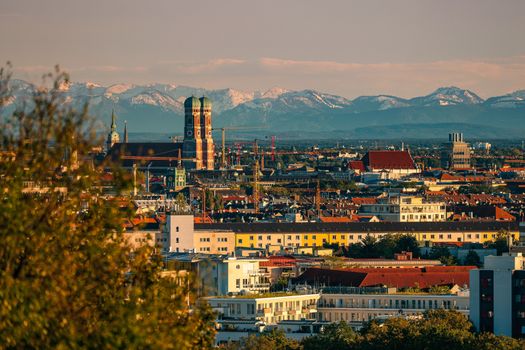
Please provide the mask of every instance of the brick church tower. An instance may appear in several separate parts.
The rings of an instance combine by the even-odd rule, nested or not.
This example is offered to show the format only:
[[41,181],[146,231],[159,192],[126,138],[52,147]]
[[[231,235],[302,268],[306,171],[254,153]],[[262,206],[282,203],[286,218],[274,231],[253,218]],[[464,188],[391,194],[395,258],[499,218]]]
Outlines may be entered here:
[[201,123],[202,145],[202,158],[203,162],[202,167],[207,170],[214,170],[214,145],[212,135],[211,114],[212,104],[210,99],[206,97],[200,97],[201,111]]
[[195,158],[195,162],[185,161],[185,168],[200,170],[202,169],[209,170],[214,170],[214,145],[212,135],[212,120],[211,114],[212,104],[210,99],[206,97],[198,99],[192,96],[186,99],[184,103],[185,115],[185,121],[183,147],[183,158]]
[[195,97],[193,96],[186,99],[184,103],[185,116],[183,148],[183,158],[195,158],[196,162],[186,161],[184,166],[189,169],[195,169],[199,170],[203,168],[201,122],[201,102]]

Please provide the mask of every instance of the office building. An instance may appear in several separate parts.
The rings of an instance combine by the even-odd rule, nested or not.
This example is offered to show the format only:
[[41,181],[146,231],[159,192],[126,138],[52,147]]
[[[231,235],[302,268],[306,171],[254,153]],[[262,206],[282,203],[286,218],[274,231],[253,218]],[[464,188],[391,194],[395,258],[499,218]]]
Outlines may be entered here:
[[471,168],[470,159],[470,148],[468,144],[464,142],[462,133],[450,133],[448,143],[444,145],[444,148],[442,154],[442,167],[454,170],[463,170]]

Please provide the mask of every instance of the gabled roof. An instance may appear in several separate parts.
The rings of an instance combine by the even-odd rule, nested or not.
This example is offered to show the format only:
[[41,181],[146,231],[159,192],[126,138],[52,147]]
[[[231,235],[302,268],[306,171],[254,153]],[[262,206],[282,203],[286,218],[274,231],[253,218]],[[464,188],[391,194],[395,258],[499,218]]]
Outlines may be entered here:
[[352,197],[351,199],[352,203],[359,205],[366,204],[376,204],[377,202],[377,198],[375,197]]
[[383,286],[401,288],[408,288],[412,287],[427,288],[434,286],[447,285],[469,285],[469,271],[477,267],[474,266],[463,266],[459,268],[444,266],[432,266],[434,267],[395,269],[378,269],[366,268],[360,269],[356,268],[352,269],[334,269],[310,268],[295,280],[296,283],[306,283],[319,285],[336,286],[370,287],[377,286]]
[[348,168],[354,170],[361,171],[359,172],[363,172],[365,171],[365,167],[363,162],[361,161],[350,161],[348,164]]
[[409,152],[407,151],[376,150],[367,152],[362,161],[367,169],[416,169],[415,164]]

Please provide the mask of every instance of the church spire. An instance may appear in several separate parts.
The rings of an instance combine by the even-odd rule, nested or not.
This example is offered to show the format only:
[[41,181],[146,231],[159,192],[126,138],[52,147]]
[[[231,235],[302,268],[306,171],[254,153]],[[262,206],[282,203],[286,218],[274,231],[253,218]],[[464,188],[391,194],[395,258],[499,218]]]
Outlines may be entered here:
[[125,121],[124,130],[124,143],[128,143],[128,136],[127,125],[127,121]]
[[113,108],[112,112],[112,116],[111,131],[116,131],[117,126],[116,125],[116,116]]
[[119,143],[120,138],[118,132],[117,133],[116,116],[114,110],[112,112],[112,117],[111,130],[108,135],[106,145],[107,145],[107,149],[108,151],[112,148],[115,143]]

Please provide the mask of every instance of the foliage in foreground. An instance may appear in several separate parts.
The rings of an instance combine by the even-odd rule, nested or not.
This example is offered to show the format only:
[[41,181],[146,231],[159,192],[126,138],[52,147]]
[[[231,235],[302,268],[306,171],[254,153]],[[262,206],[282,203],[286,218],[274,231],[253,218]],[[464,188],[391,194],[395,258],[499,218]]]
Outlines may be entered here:
[[[88,117],[87,108],[80,112],[67,108],[61,99],[61,87],[68,82],[67,76],[57,70],[57,75],[52,87],[38,91],[28,105],[9,116],[2,115],[1,110],[8,100],[9,73],[0,70],[0,196],[0,348],[41,349],[119,348],[124,349],[201,349],[211,347],[214,335],[211,312],[205,306],[199,306],[189,313],[186,305],[186,297],[190,291],[186,285],[180,286],[174,279],[162,278],[160,259],[155,258],[147,247],[133,252],[123,243],[122,230],[123,213],[114,203],[103,199],[99,184],[103,168],[86,161],[92,148],[101,144]],[[117,194],[127,187],[122,172],[114,167],[112,173]]]
[[317,335],[305,338],[301,342],[290,340],[282,342],[276,341],[285,337],[283,332],[275,331],[257,336],[252,335],[244,339],[239,343],[224,345],[225,349],[248,350],[252,349],[263,350],[277,349],[288,350],[417,350],[423,349],[428,350],[520,350],[525,348],[525,341],[486,333],[478,334],[474,332],[472,325],[465,316],[455,311],[430,310],[420,319],[409,320],[400,318],[392,318],[381,324],[372,321],[360,332],[355,332],[346,322],[334,323],[326,326],[323,332]]

